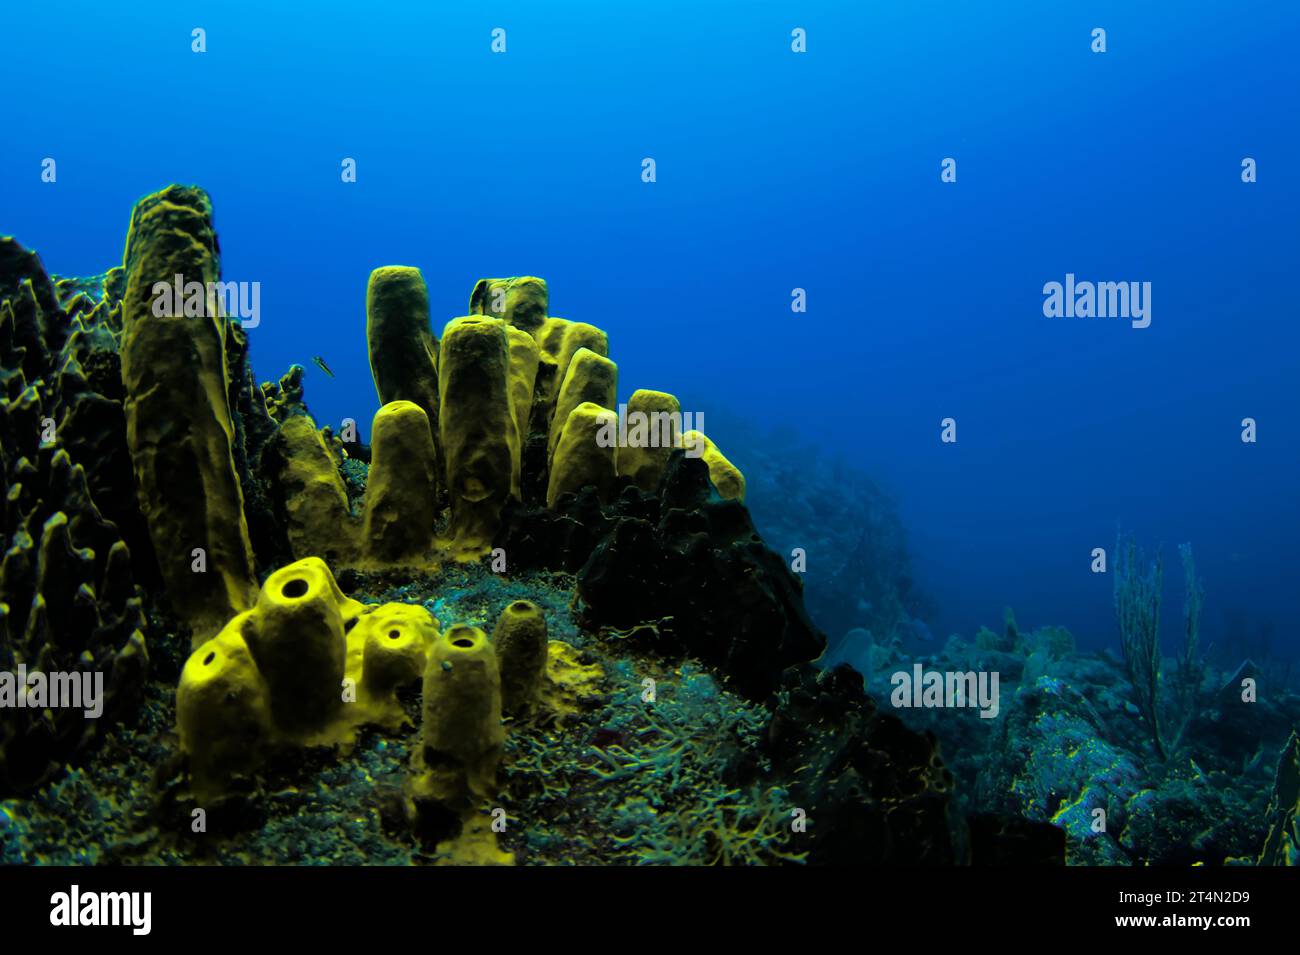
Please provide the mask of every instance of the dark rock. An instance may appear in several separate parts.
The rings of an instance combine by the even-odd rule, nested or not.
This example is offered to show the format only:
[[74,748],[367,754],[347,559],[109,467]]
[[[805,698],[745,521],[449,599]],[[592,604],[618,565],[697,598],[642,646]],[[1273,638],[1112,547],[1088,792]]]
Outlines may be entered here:
[[1065,865],[1066,835],[1063,829],[1048,823],[1036,822],[1012,815],[989,813],[977,813],[968,817],[970,864],[978,866],[1061,866]]
[[879,713],[863,691],[861,676],[847,665],[825,672],[807,664],[787,669],[763,746],[794,805],[808,813],[809,864],[868,865],[899,864],[948,865],[959,861],[947,818],[953,778],[942,765],[934,735],[911,732],[893,715]]
[[624,511],[639,511],[639,516],[618,516],[611,533],[604,536],[578,574],[578,593],[586,604],[582,619],[592,626],[620,631],[654,622],[667,649],[682,651],[720,669],[740,692],[759,699],[774,691],[786,667],[816,658],[825,647],[825,638],[813,625],[803,606],[801,582],[779,557],[762,543],[742,503],[721,499],[709,483],[706,464],[675,451],[659,487],[659,518],[629,489],[617,501]]

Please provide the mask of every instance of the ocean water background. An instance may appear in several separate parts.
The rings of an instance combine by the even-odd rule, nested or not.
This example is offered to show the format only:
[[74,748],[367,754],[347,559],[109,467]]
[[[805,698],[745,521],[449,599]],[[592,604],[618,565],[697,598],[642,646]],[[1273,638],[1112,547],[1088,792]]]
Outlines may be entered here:
[[[1113,546],[1117,523],[1166,552],[1165,638],[1177,638],[1182,594],[1175,544],[1191,541],[1207,591],[1203,643],[1226,638],[1226,620],[1238,614],[1295,652],[1300,473],[1297,186],[1300,6],[1293,2],[682,3],[292,4],[133,2],[120,7],[48,1],[7,5],[0,23],[0,67],[8,92],[0,133],[0,223],[60,274],[94,274],[119,263],[132,202],[171,181],[200,184],[213,196],[226,280],[261,282],[261,325],[249,332],[258,377],[274,380],[294,362],[307,366],[307,399],[319,423],[368,422],[377,407],[363,337],[366,276],[380,264],[418,265],[428,281],[434,328],[463,313],[475,278],[536,273],[550,282],[552,314],[606,327],[625,398],[639,386],[674,392],[695,413],[742,415],[799,433],[869,472],[896,496],[938,634],[996,624],[1009,603],[1024,625],[1066,624],[1084,646],[1115,645],[1110,577],[1089,573],[1091,548]],[[1043,317],[1041,286],[1070,272],[1086,280],[1152,282],[1152,324]],[[957,419],[958,443],[940,443],[940,419]],[[1258,160],[1259,182],[1241,183],[1242,158]],[[1242,418],[1258,420],[1258,443],[1241,443]],[[792,28],[807,29],[808,53],[790,51]],[[1092,28],[1107,29],[1107,53],[1090,52]],[[40,182],[43,158],[57,159],[58,183]],[[939,181],[943,158],[957,159],[958,182]],[[807,289],[808,312],[791,312],[791,289]],[[207,30],[207,53],[190,51],[192,28]],[[343,157],[357,160],[358,182],[340,181]],[[507,53],[492,54],[490,32],[506,29]],[[657,183],[640,181],[644,157],[657,161]],[[743,469],[746,451],[712,435]],[[833,557],[809,553],[810,574]],[[311,366],[321,354],[337,379]]]

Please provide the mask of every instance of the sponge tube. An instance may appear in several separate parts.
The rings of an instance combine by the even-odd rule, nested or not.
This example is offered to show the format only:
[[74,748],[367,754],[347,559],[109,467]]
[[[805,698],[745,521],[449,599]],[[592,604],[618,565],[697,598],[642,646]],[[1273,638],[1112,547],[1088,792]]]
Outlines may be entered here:
[[616,405],[618,366],[612,361],[585,348],[581,348],[574,355],[562,382],[557,399],[555,413],[551,426],[548,451],[553,456],[561,434],[573,410],[584,402],[590,402],[607,409],[614,409]]
[[255,606],[256,625],[246,628],[245,635],[254,661],[266,681],[270,695],[272,716],[277,727],[291,734],[307,734],[328,725],[342,704],[342,688],[346,659],[343,613],[348,609],[326,564],[315,557],[295,562],[269,575]]
[[491,795],[495,790],[495,775],[504,745],[504,731],[501,723],[502,703],[500,677],[496,654],[482,629],[459,624],[446,631],[432,646],[423,682],[423,725],[419,757],[436,797],[447,802],[463,802]]
[[519,600],[511,603],[501,613],[492,636],[492,642],[499,660],[501,677],[503,708],[507,714],[527,712],[537,700],[547,661],[548,647],[546,621],[541,609],[530,601]]
[[510,348],[507,327],[501,319],[471,316],[455,319],[448,324],[443,335],[440,375],[441,398],[440,413],[441,442],[445,455],[451,514],[447,533],[453,542],[457,558],[475,559],[488,551],[497,528],[502,507],[511,493],[520,453],[520,440],[511,399]]
[[271,735],[271,715],[267,687],[251,655],[243,634],[253,620],[251,611],[238,615],[215,637],[201,645],[185,663],[176,695],[177,719],[181,748],[188,754],[195,793],[201,800],[224,789],[231,777],[251,773],[258,765]]
[[372,460],[365,497],[363,543],[368,564],[380,566],[419,566],[429,561],[433,548],[437,513],[435,452],[424,411],[411,401],[396,401],[382,407],[376,414],[372,426]]
[[587,401],[579,405],[570,413],[556,447],[551,466],[547,494],[547,506],[553,508],[559,497],[565,493],[576,492],[587,485],[594,485],[602,500],[606,500],[615,480],[615,457],[617,434],[617,413]]
[[659,391],[637,390],[629,399],[626,409],[626,440],[618,447],[616,458],[618,475],[627,477],[643,490],[654,493],[674,448],[681,447],[681,411],[679,401],[673,396]]

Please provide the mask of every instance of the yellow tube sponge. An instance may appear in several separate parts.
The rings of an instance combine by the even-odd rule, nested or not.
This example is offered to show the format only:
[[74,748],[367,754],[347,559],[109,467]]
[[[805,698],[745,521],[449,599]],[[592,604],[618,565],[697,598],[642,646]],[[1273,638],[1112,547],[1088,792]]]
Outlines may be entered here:
[[510,325],[532,335],[546,322],[548,307],[548,290],[545,280],[532,276],[495,279],[482,279],[477,282],[471,294],[469,313],[501,318]]
[[367,696],[374,699],[385,698],[402,687],[416,683],[423,677],[428,653],[439,636],[436,620],[421,606],[407,604],[391,603],[380,606],[362,617],[358,626],[361,630],[362,666],[362,685]]
[[246,612],[237,616],[215,637],[201,645],[189,658],[183,669],[176,697],[177,719],[181,748],[189,757],[194,792],[200,800],[219,794],[233,777],[250,774],[258,767],[273,731],[268,690],[245,641],[244,630],[252,623],[253,613]]
[[563,348],[564,338],[568,328],[574,323],[562,318],[554,317],[548,317],[535,336],[543,355],[558,360]]
[[550,431],[548,453],[553,457],[562,432],[572,411],[586,401],[611,410],[616,407],[618,365],[610,360],[583,347],[575,353],[560,387]]
[[255,608],[255,625],[246,627],[244,633],[254,660],[269,689],[272,714],[276,727],[292,736],[307,737],[321,733],[335,721],[342,701],[347,652],[343,616],[352,613],[355,602],[343,597],[328,567],[317,557],[303,559],[273,572],[264,583]]
[[[532,336],[514,327],[509,327],[510,393],[512,415],[521,448],[528,435],[534,388],[540,361],[540,351]],[[516,499],[520,498],[520,487],[522,452],[514,454],[511,487],[512,493]]]
[[685,432],[682,436],[682,445],[688,456],[702,457],[708,467],[710,480],[722,498],[743,501],[745,494],[745,480],[743,475],[720,451],[715,444],[701,432],[693,430]]
[[473,560],[488,552],[499,523],[500,512],[510,494],[520,455],[521,444],[511,399],[510,350],[507,327],[501,319],[472,316],[451,320],[444,331],[440,362],[440,424],[451,510],[447,531],[455,558]]
[[125,254],[126,287],[122,307],[121,367],[127,442],[136,479],[139,506],[146,522],[171,607],[193,628],[196,644],[217,633],[232,616],[250,607],[256,588],[253,556],[243,510],[243,497],[232,454],[233,427],[228,400],[226,354],[227,319],[220,316],[218,298],[209,291],[220,278],[218,250],[207,194],[192,187],[173,186],[140,200],[133,213]]
[[673,449],[682,446],[681,431],[682,418],[680,404],[674,396],[662,392],[638,389],[630,398],[625,410],[624,426],[625,434],[620,442],[616,455],[617,473],[630,479],[644,491],[655,492]]
[[500,667],[503,711],[509,714],[525,713],[532,709],[539,697],[542,680],[545,674],[548,656],[547,628],[545,618],[540,608],[530,601],[520,600],[510,603],[501,614],[491,637]]
[[431,434],[435,440],[438,430],[438,345],[430,326],[428,295],[424,279],[417,268],[403,266],[389,266],[373,270],[367,287],[367,341],[372,375],[381,405],[399,401],[409,401],[419,406],[426,414]]
[[439,639],[438,622],[423,606],[395,603],[367,606],[345,596],[327,566],[315,557],[295,562],[269,576],[253,609],[237,616],[219,634],[196,649],[184,667],[177,699],[178,727],[196,791],[209,796],[221,795],[230,777],[250,774],[272,748],[302,746],[351,746],[360,726],[373,725],[394,732],[410,722],[397,691],[422,679],[431,649]]
[[424,411],[412,401],[396,401],[385,405],[375,414],[372,427],[372,457],[365,497],[362,535],[365,563],[380,567],[428,565],[433,549],[437,511],[435,451]]
[[604,331],[590,324],[579,322],[566,322],[563,328],[563,334],[556,357],[558,368],[558,381],[562,383],[567,376],[569,366],[579,350],[584,348],[602,357],[607,357],[609,353],[608,337]]
[[279,451],[283,465],[279,478],[284,491],[289,544],[295,557],[319,555],[333,562],[351,558],[355,536],[345,488],[333,458],[310,416],[296,415],[287,419],[279,428]]
[[467,806],[496,792],[496,772],[504,746],[500,674],[496,655],[485,633],[478,628],[458,624],[441,635],[431,648],[423,683],[423,719],[421,743],[416,755],[417,771],[416,792],[452,806]]
[[586,485],[594,485],[601,499],[605,500],[615,479],[615,446],[617,434],[617,413],[594,403],[586,402],[577,406],[569,415],[552,459],[547,494],[547,506],[553,508],[559,497],[567,492],[576,492]]

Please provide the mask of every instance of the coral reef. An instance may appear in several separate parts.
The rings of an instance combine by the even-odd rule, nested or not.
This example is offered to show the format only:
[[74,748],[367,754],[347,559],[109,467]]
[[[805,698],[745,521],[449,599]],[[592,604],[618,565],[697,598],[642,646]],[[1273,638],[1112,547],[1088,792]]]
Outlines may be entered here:
[[[819,656],[826,640],[808,618],[801,601],[802,584],[778,556],[765,547],[741,503],[722,499],[710,483],[706,464],[678,450],[673,455],[655,499],[628,488],[616,503],[617,517],[578,572],[578,592],[585,603],[584,617],[591,625],[678,650],[721,668],[742,692],[760,697],[776,689],[785,668]],[[580,511],[591,500],[572,499],[568,519],[581,522]]]
[[[367,346],[380,407],[368,447],[312,420],[298,365],[274,383],[254,384],[245,330],[223,314],[211,284],[221,277],[209,199],[197,188],[174,186],[140,200],[132,218],[124,266],[98,279],[52,281],[16,243],[0,244],[0,355],[4,360],[5,561],[0,570],[5,662],[106,669],[120,723],[105,745],[82,747],[61,779],[51,769],[84,738],[84,724],[5,719],[2,757],[7,783],[40,787],[28,801],[4,803],[6,861],[68,861],[57,833],[75,806],[98,805],[88,861],[412,861],[435,864],[602,861],[647,864],[949,863],[974,859],[1060,861],[1052,828],[994,813],[955,826],[953,780],[933,737],[879,712],[852,669],[816,670],[826,640],[804,610],[802,579],[764,544],[745,506],[746,478],[702,432],[684,432],[674,396],[640,389],[618,422],[617,371],[604,330],[550,316],[546,282],[533,277],[479,281],[468,310],[433,337],[424,279],[411,267],[376,268],[367,289]],[[175,276],[182,276],[181,312],[155,308]],[[212,831],[203,838],[185,822],[202,808]],[[162,668],[146,676],[145,644]],[[157,765],[149,780],[127,769]]]
[[933,734],[919,735],[906,729],[897,717],[876,712],[873,702],[863,695],[861,677],[847,666],[820,672],[808,665],[787,671],[779,701],[766,732],[766,747],[776,767],[790,773],[790,799],[812,819],[808,861],[831,864],[871,864],[896,863],[951,864],[960,858],[948,822],[948,804],[954,780],[942,764]]
[[1274,791],[1269,803],[1267,815],[1269,830],[1258,861],[1259,865],[1276,865],[1295,866],[1300,865],[1300,733],[1293,731],[1284,749],[1278,765]]
[[1161,761],[1141,710],[1134,703],[1125,665],[1110,652],[1078,652],[1072,635],[1062,627],[1020,628],[1009,610],[1001,630],[981,629],[972,641],[953,634],[942,646],[913,656],[897,643],[874,644],[868,692],[877,699],[890,699],[892,676],[919,663],[932,672],[1000,673],[1000,709],[996,719],[982,719],[976,709],[898,709],[898,716],[912,729],[935,734],[942,746],[946,764],[957,781],[953,794],[958,811],[970,817],[971,856],[989,823],[985,816],[1053,824],[1064,832],[1066,860],[1075,865],[1221,865],[1233,859],[1255,859],[1265,839],[1266,800],[1269,767],[1300,715],[1300,697],[1285,691],[1247,702],[1238,679],[1223,674],[1223,691],[1202,694],[1197,717],[1187,723],[1178,756]]
[[147,675],[149,659],[143,584],[154,584],[156,576],[140,569],[153,561],[146,529],[136,508],[117,351],[122,313],[112,300],[120,291],[123,273],[119,268],[93,282],[51,281],[37,256],[9,238],[0,237],[0,469],[4,477],[3,557],[0,561],[0,671],[104,676],[104,711],[98,720],[85,720],[81,710],[19,706],[16,699],[0,700],[0,792],[30,790],[58,772],[66,760],[116,718],[131,715]]

